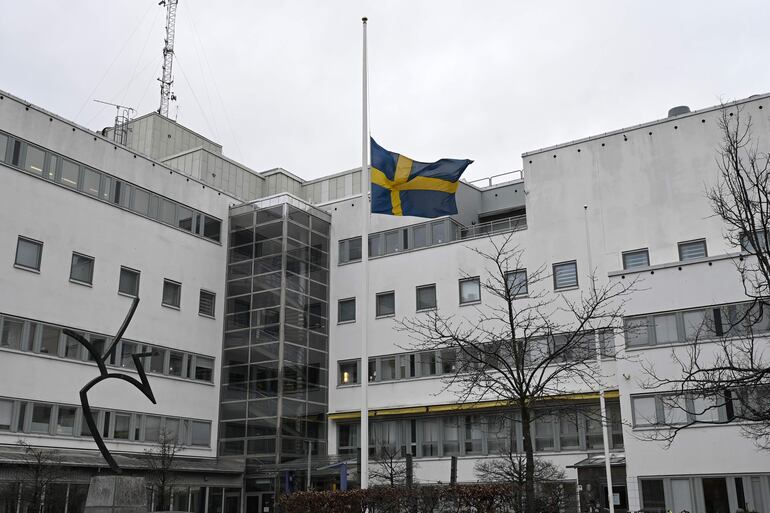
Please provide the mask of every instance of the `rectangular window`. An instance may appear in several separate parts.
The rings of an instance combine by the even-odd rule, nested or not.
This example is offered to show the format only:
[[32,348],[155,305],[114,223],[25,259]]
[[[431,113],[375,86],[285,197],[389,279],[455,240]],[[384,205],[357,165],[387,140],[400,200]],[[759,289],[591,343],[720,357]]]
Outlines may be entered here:
[[0,431],[9,431],[11,428],[14,401],[6,400],[0,400]]
[[577,265],[575,260],[570,262],[559,263],[553,265],[553,271],[554,289],[556,290],[575,287],[578,287]]
[[668,425],[674,425],[685,424],[688,420],[686,401],[683,396],[675,395],[669,396],[661,396],[660,401],[662,404],[664,423]]
[[436,353],[432,351],[425,352],[419,353],[420,363],[420,376],[431,376],[436,375],[437,368],[437,364]]
[[460,304],[465,304],[479,302],[480,300],[480,280],[478,276],[474,278],[469,278],[460,280],[459,284],[460,300]]
[[5,160],[6,151],[8,144],[8,137],[2,134],[0,134],[0,162],[6,161]]
[[114,424],[113,438],[122,440],[126,440],[130,439],[130,425],[131,415],[127,414],[115,414],[114,417],[115,426]]
[[401,251],[401,239],[399,236],[399,231],[398,230],[385,233],[385,253],[388,254],[396,252]]
[[58,356],[59,342],[61,333],[61,329],[55,326],[43,325],[41,337],[40,350],[38,351],[42,354],[49,354],[53,356]]
[[630,269],[640,267],[649,267],[649,257],[648,248],[624,252],[622,253],[623,269]]
[[162,305],[179,309],[180,305],[181,289],[181,284],[177,282],[166,279],[164,279],[162,297]]
[[544,415],[537,418],[534,423],[535,441],[535,451],[546,451],[555,449],[555,441],[553,425],[553,417],[549,415]]
[[159,198],[159,219],[163,222],[167,224],[176,225],[176,204],[171,201],[164,198]]
[[646,511],[664,511],[666,507],[663,479],[643,479],[641,483],[642,505]]
[[421,457],[435,457],[439,456],[439,419],[434,419],[428,420],[419,420],[421,435]]
[[140,273],[139,271],[131,269],[125,267],[121,267],[120,271],[118,292],[127,295],[137,297],[139,291]]
[[154,347],[147,351],[152,353],[149,359],[149,371],[160,374],[164,374],[165,357],[167,350],[162,348]]
[[38,241],[19,236],[17,243],[17,247],[15,261],[15,266],[30,270],[40,271],[42,253],[43,243]]
[[24,169],[37,175],[42,177],[45,159],[45,151],[30,145],[28,145],[26,151],[26,155]]
[[646,397],[632,397],[632,405],[634,426],[647,426],[658,424],[657,417],[656,402],[655,397],[650,396]]
[[451,374],[456,372],[457,368],[457,354],[455,349],[443,349],[440,351],[441,363],[441,369],[443,374]]
[[487,451],[491,455],[504,455],[508,450],[511,445],[512,437],[511,423],[509,419],[501,415],[486,416]]
[[192,421],[191,426],[191,444],[194,446],[209,446],[211,434],[211,426],[209,422]]
[[47,434],[49,433],[52,410],[52,405],[48,404],[42,404],[34,403],[32,410],[32,416],[30,428],[30,432],[35,433],[43,433]]
[[348,257],[347,261],[356,261],[361,260],[362,254],[361,237],[356,237],[347,241]]
[[465,454],[481,454],[482,450],[483,430],[481,417],[477,415],[467,415],[463,417],[464,423],[464,428],[465,434],[464,438],[465,450]]
[[392,380],[396,379],[396,356],[390,356],[388,357],[383,357],[380,359],[381,375],[381,380],[385,381],[388,380]]
[[341,385],[354,384],[358,384],[358,365],[357,361],[348,361],[344,362],[339,362],[339,382]]
[[348,322],[355,321],[356,315],[356,305],[355,298],[349,298],[349,299],[338,300],[338,323]]
[[567,411],[562,413],[559,418],[560,446],[561,450],[576,448],[580,447],[579,426],[579,418],[577,411]]
[[678,243],[679,259],[683,261],[707,257],[707,248],[705,238],[700,240],[692,241]]
[[379,256],[383,254],[383,250],[382,239],[381,234],[374,234],[369,236],[369,258]]
[[98,172],[88,168],[84,168],[83,173],[82,190],[86,193],[93,196],[98,197],[100,192],[101,174]]
[[135,343],[124,340],[121,342],[121,346],[119,362],[120,366],[124,368],[135,368],[135,366],[132,355],[141,352],[141,347]]
[[132,206],[132,210],[143,215],[148,215],[149,204],[150,200],[150,193],[142,189],[134,188]]
[[204,237],[214,241],[219,242],[220,240],[221,224],[220,220],[205,216],[204,220],[203,235]]
[[[82,351],[86,349],[81,346],[79,341],[68,335],[64,335],[64,357],[66,358],[80,360],[82,359]],[[81,332],[80,335],[86,337],[86,334]]]
[[656,344],[663,344],[674,343],[678,341],[677,316],[673,313],[670,314],[656,315],[653,318],[655,329]]
[[75,189],[78,189],[80,168],[77,164],[65,159],[62,159],[60,175],[60,183],[65,186]]
[[395,295],[393,291],[389,292],[380,293],[376,295],[376,316],[379,317],[395,315]]
[[192,210],[186,207],[179,205],[177,208],[177,226],[182,229],[186,231],[192,231],[193,219],[193,214]]
[[426,224],[415,226],[412,230],[413,240],[413,244],[414,248],[419,248],[427,246],[429,241],[427,239],[428,235],[427,226]]
[[524,297],[528,295],[528,282],[526,269],[505,272],[506,284],[510,292],[511,297],[515,298],[520,297]]
[[215,317],[215,301],[216,297],[215,293],[211,292],[201,289],[199,297],[199,314],[203,316],[210,317]]
[[213,367],[214,363],[213,359],[200,356],[195,357],[195,368],[194,379],[199,380],[210,382],[213,380]]
[[75,422],[76,408],[74,407],[59,406],[56,428],[56,434],[60,435],[73,436],[74,434],[74,426]]
[[2,323],[2,330],[0,333],[0,347],[5,348],[20,350],[24,349],[22,345],[24,322],[11,319],[6,317]]
[[457,416],[452,416],[450,417],[445,417],[443,424],[443,455],[446,456],[460,455],[460,418]]
[[444,221],[440,221],[442,222],[432,223],[431,225],[432,245],[439,244],[447,241],[445,231],[445,225]]
[[420,286],[416,288],[416,306],[417,311],[435,309],[436,307],[436,287],[434,283],[433,285]]
[[145,423],[144,430],[144,441],[149,442],[155,442],[159,441],[160,436],[161,422],[161,417],[153,416],[149,415],[145,415],[144,418]]
[[650,331],[647,318],[645,317],[637,317],[633,318],[625,318],[624,327],[627,345],[630,347],[649,345],[651,343],[650,338]]
[[171,350],[169,358],[169,375],[179,377],[183,376],[183,370],[184,354],[180,352],[172,351]]
[[94,258],[92,257],[73,252],[71,263],[71,267],[70,280],[76,282],[91,285],[93,280]]

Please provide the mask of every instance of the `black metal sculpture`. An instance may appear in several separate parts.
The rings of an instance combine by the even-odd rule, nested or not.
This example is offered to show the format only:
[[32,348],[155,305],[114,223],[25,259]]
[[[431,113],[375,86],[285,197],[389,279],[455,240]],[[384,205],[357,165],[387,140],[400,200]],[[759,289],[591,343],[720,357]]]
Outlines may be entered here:
[[125,374],[107,372],[105,361],[108,356],[114,352],[116,346],[121,339],[129,324],[139,303],[139,297],[135,298],[123,323],[110,346],[105,350],[104,354],[99,354],[95,347],[81,335],[69,329],[63,331],[66,335],[76,340],[87,349],[97,363],[101,375],[89,381],[79,392],[83,412],[83,416],[90,430],[91,434],[101,453],[114,472],[121,473],[121,469],[106,446],[94,419],[87,396],[88,392],[97,384],[108,379],[119,379],[129,382],[144,394],[152,403],[157,404],[145,371],[141,358],[151,355],[153,353],[136,353],[131,355],[141,381]]

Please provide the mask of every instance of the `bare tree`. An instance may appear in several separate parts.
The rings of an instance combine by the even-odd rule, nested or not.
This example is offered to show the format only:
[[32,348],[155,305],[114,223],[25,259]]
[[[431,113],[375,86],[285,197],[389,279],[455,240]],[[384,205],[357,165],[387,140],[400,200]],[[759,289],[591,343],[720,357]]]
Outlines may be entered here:
[[[512,509],[514,513],[524,513],[526,505],[526,459],[525,455],[510,448],[501,451],[498,458],[478,461],[473,468],[478,479],[485,482],[502,483],[512,484]],[[563,493],[560,482],[566,479],[565,473],[550,461],[538,458],[534,459],[535,500],[537,510],[541,512],[553,510],[557,512],[563,501]]]
[[[14,477],[21,487],[20,492],[21,504],[26,507],[26,511],[37,512],[41,510],[44,502],[55,503],[54,486],[65,474],[65,470],[62,466],[62,459],[58,450],[35,447],[24,440],[20,440],[16,443],[22,450],[21,459],[14,470]],[[14,493],[20,490],[12,488]]]
[[181,447],[175,434],[162,430],[158,441],[153,449],[146,449],[143,456],[148,472],[148,482],[154,492],[156,510],[171,509],[172,489],[175,479],[174,469],[176,456]]
[[406,480],[407,465],[405,460],[401,454],[399,449],[389,446],[383,446],[372,459],[372,468],[370,468],[370,476],[373,481],[386,484],[392,487],[399,485],[403,485]]
[[672,350],[676,373],[658,371],[648,362],[643,362],[647,388],[667,391],[671,394],[661,397],[668,411],[677,412],[663,422],[665,429],[658,431],[655,437],[671,442],[680,431],[694,424],[724,424],[742,420],[743,433],[760,447],[770,449],[770,363],[767,358],[767,334],[770,329],[770,249],[768,238],[770,231],[770,156],[759,148],[760,141],[752,134],[752,119],[739,107],[723,106],[719,122],[721,140],[716,161],[719,173],[716,184],[708,189],[707,196],[716,215],[724,221],[726,242],[742,249],[741,255],[733,259],[747,300],[744,304],[712,309],[713,314],[705,316],[686,346]]
[[542,404],[547,398],[580,390],[595,390],[602,387],[604,377],[597,364],[597,343],[608,356],[614,356],[613,333],[622,327],[622,310],[634,280],[624,280],[600,285],[594,272],[588,278],[588,287],[566,294],[551,292],[550,277],[544,266],[528,269],[526,279],[515,270],[523,269],[523,251],[514,245],[512,235],[488,238],[489,250],[469,248],[484,261],[486,277],[481,280],[481,288],[489,298],[476,311],[477,318],[472,320],[442,315],[439,311],[400,321],[399,328],[409,333],[419,350],[439,351],[448,358],[456,357],[455,369],[445,377],[444,389],[454,391],[462,403],[491,399],[504,400],[508,405],[507,414],[522,425],[523,439],[526,513],[536,513],[535,495],[536,467],[530,428],[543,411]]

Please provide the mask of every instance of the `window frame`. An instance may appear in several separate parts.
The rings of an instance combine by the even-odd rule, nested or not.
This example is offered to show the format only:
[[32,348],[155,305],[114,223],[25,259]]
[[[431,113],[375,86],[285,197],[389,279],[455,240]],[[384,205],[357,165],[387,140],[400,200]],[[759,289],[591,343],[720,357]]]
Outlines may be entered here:
[[[92,287],[93,285],[93,279],[95,264],[95,257],[91,256],[81,253],[73,251],[72,253],[70,274],[69,281],[77,284]],[[76,256],[90,261],[90,272],[89,281],[85,281],[77,279],[72,276]]]
[[[458,283],[459,303],[461,306],[477,304],[481,303],[481,289],[480,276],[473,277],[468,277],[459,279]],[[463,285],[468,283],[472,283],[475,282],[478,293],[478,299],[463,301]]]
[[[553,282],[554,290],[570,290],[579,288],[579,276],[578,274],[577,259],[572,260],[559,262],[552,264]],[[574,265],[575,273],[575,283],[571,285],[563,286],[558,286],[557,281],[557,267],[565,267],[569,265]]]
[[[649,248],[645,247],[639,249],[624,251],[621,253],[622,267],[625,270],[643,269],[649,267],[650,267]],[[626,258],[628,256],[638,255],[639,254],[644,254],[646,257],[646,265],[628,266]]]
[[[679,262],[686,262],[694,260],[698,260],[708,258],[708,250],[707,245],[706,238],[700,238],[684,241],[678,242],[677,245]],[[702,243],[703,249],[703,256],[685,259],[682,258],[682,246],[693,245],[697,243]]]
[[[519,269],[510,270],[505,272],[505,285],[508,289],[509,285],[509,277],[513,278],[518,274],[523,273],[524,277],[524,286],[525,292],[521,293],[514,293],[511,289],[511,297],[514,299],[524,298],[529,297],[529,287],[527,269],[525,268],[521,268]],[[512,284],[514,280],[511,280],[511,286]]]
[[[361,372],[360,359],[349,359],[338,361],[338,373],[337,386],[346,386],[359,385],[361,382]],[[344,382],[343,379],[344,372],[343,371],[343,366],[347,366],[351,365],[355,367],[355,375],[352,377],[356,378],[348,381],[350,382]]]
[[[198,312],[199,316],[200,316],[212,319],[216,319],[216,293],[212,291],[205,289],[200,289],[199,294],[199,307]],[[211,297],[211,313],[201,311],[203,303],[200,299],[206,294]],[[180,289],[180,295],[181,293],[181,287]],[[181,302],[181,296],[180,299]]]
[[[416,312],[425,312],[435,310],[437,310],[437,287],[435,283],[415,286]],[[431,288],[433,291],[433,305],[426,307],[420,307],[420,292],[426,290],[430,290]],[[395,310],[395,304],[394,306],[394,312]]]
[[[356,322],[357,311],[356,298],[354,297],[348,297],[350,298],[339,299],[337,307],[337,324],[347,324]],[[352,318],[346,319],[342,319],[341,316],[342,309],[341,306],[344,303],[348,303],[352,301],[353,303],[353,313]]]
[[[42,255],[44,243],[41,241],[24,236],[18,234],[17,239],[17,244],[14,261],[14,267],[18,269],[24,270],[37,273],[41,273],[42,261]],[[37,258],[36,267],[30,267],[19,262],[19,249],[22,241],[37,246]]]
[[[141,271],[136,269],[125,266],[120,266],[119,279],[118,290],[118,294],[128,297],[138,297],[140,289],[141,283]],[[121,291],[120,286],[120,275],[125,271],[136,275],[136,292],[132,294],[132,293]]]
[[[177,281],[166,278],[164,278],[162,290],[161,301],[161,305],[165,307],[177,310],[181,310],[182,283]],[[166,302],[166,285],[174,286],[178,287],[177,288],[176,298],[177,304],[169,303]]]
[[[389,291],[387,291],[376,293],[375,300],[375,319],[392,317],[396,316],[395,293],[394,289]],[[388,296],[389,295],[393,295],[393,312],[384,314],[380,313],[380,298]]]

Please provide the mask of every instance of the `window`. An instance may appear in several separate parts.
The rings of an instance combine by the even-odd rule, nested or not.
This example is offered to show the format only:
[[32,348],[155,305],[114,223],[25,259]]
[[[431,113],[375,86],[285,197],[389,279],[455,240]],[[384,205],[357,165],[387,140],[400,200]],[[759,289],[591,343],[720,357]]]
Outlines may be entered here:
[[72,407],[59,406],[56,427],[56,434],[61,435],[74,436],[74,431],[76,408]]
[[355,424],[341,424],[338,428],[338,451],[340,455],[354,455],[359,448],[359,425]]
[[443,374],[451,374],[456,372],[457,366],[457,352],[453,349],[443,349],[440,351],[441,363],[441,369]]
[[26,151],[26,156],[24,169],[42,177],[45,158],[45,152],[38,148],[28,145]]
[[646,397],[632,397],[632,405],[634,426],[648,426],[657,424],[656,402],[655,397],[651,396]]
[[16,252],[15,265],[18,267],[30,270],[39,271],[40,269],[43,243],[41,242],[19,236],[17,243],[17,248]]
[[465,433],[464,441],[465,445],[465,454],[480,454],[482,450],[483,430],[481,417],[477,415],[467,415],[463,417]]
[[684,424],[688,421],[688,417],[685,396],[677,395],[672,395],[670,396],[660,396],[660,401],[662,405],[663,414],[663,418],[666,425],[675,425]]
[[169,362],[169,375],[179,377],[183,376],[183,364],[185,357],[184,353],[174,351],[170,351]]
[[339,382],[341,385],[352,384],[358,384],[358,361],[347,361],[345,362],[340,362],[339,367]]
[[445,224],[442,220],[441,222],[433,223],[431,226],[432,244],[440,244],[446,241],[445,230]]
[[677,317],[674,313],[670,314],[657,315],[653,317],[656,341],[659,344],[675,343],[679,340],[677,326]]
[[144,190],[135,187],[133,196],[132,209],[136,212],[144,215],[148,215],[150,199],[150,193]]
[[207,216],[204,217],[203,237],[219,242],[220,238],[221,226],[221,221]]
[[84,167],[83,174],[82,190],[88,194],[94,196],[99,196],[100,188],[101,174],[91,169],[85,168]]
[[413,244],[415,248],[420,248],[429,244],[427,239],[428,235],[427,228],[426,224],[416,226],[412,229],[413,237]]
[[564,411],[559,417],[560,446],[562,450],[570,448],[577,448],[580,446],[579,425],[579,417],[577,411]]
[[11,428],[14,401],[6,400],[0,400],[0,431],[9,431]]
[[456,416],[452,416],[450,417],[445,417],[443,423],[443,455],[445,456],[460,455],[460,418]]
[[389,292],[380,293],[376,295],[376,317],[390,316],[395,315],[395,295],[393,291]]
[[145,415],[144,420],[145,420],[144,433],[144,441],[149,442],[155,442],[159,441],[160,436],[161,422],[161,417],[153,416],[149,415]]
[[522,270],[517,270],[506,272],[505,276],[506,278],[506,284],[510,292],[511,297],[515,298],[520,297],[524,297],[528,295],[528,282],[526,269],[520,269]]
[[215,317],[215,301],[216,297],[215,293],[211,292],[201,289],[199,297],[199,314],[203,316],[210,317]]
[[125,267],[121,267],[120,272],[118,292],[127,295],[137,297],[139,290],[140,272],[136,270],[130,269]]
[[355,321],[356,315],[356,305],[355,298],[349,298],[349,299],[338,300],[338,323],[350,322]]
[[678,243],[679,259],[683,261],[707,257],[707,251],[705,238],[700,240],[692,241]]
[[8,318],[5,318],[2,323],[2,331],[0,331],[0,348],[6,348],[19,350],[24,349],[22,345],[22,341],[24,324],[23,321],[19,321]]
[[422,437],[421,450],[421,456],[426,457],[435,457],[439,456],[439,419],[434,419],[428,420],[419,420],[420,429]]
[[131,415],[127,414],[114,414],[114,425],[113,438],[118,439],[126,440],[130,439],[130,427]]
[[213,378],[213,366],[214,362],[213,359],[200,356],[196,356],[195,361],[195,368],[194,379],[199,380],[211,382]]
[[63,185],[74,189],[78,188],[80,168],[77,164],[65,159],[62,159],[60,178],[59,182]]
[[136,368],[133,360],[133,354],[141,352],[141,347],[135,343],[123,340],[121,343],[121,346],[119,362],[120,366],[124,368]]
[[58,327],[46,325],[43,325],[39,352],[42,354],[49,354],[53,356],[58,356],[59,341],[61,333],[61,331]]
[[436,353],[432,351],[425,352],[419,353],[420,369],[420,376],[431,376],[436,375],[437,367],[437,362]]
[[553,423],[553,417],[549,415],[544,415],[537,418],[534,423],[535,439],[535,450],[538,451],[555,450],[555,445]]
[[181,284],[164,278],[162,297],[162,305],[178,309],[180,306]]
[[192,421],[191,430],[191,444],[195,446],[208,446],[210,443],[210,436],[211,426],[209,422]]
[[577,265],[575,260],[570,262],[560,263],[553,265],[553,272],[554,288],[555,290],[574,287],[578,287]]
[[389,357],[384,357],[380,359],[381,375],[380,380],[384,381],[388,380],[392,380],[396,379],[396,356],[391,356]]
[[30,427],[30,432],[35,433],[44,433],[48,435],[52,411],[52,405],[48,404],[36,404],[33,405],[32,412],[32,417]]
[[478,276],[474,278],[469,278],[460,280],[459,284],[460,300],[460,304],[465,304],[479,302],[480,300],[480,280]]
[[[755,255],[758,253],[767,252],[768,250],[768,243],[767,232],[764,230],[759,230],[752,232],[755,236],[751,237],[748,232],[741,234],[740,241],[742,251]],[[755,248],[755,240],[757,244]]]
[[417,311],[435,309],[436,307],[436,285],[431,285],[421,286],[416,288],[416,301]]
[[73,252],[72,256],[71,267],[70,280],[76,282],[91,285],[93,280],[94,258],[92,257]]
[[630,251],[622,253],[623,269],[630,269],[638,267],[645,267],[649,266],[649,259],[648,248]]
[[664,511],[666,507],[663,479],[643,479],[641,483],[642,500],[644,509],[648,511]]

